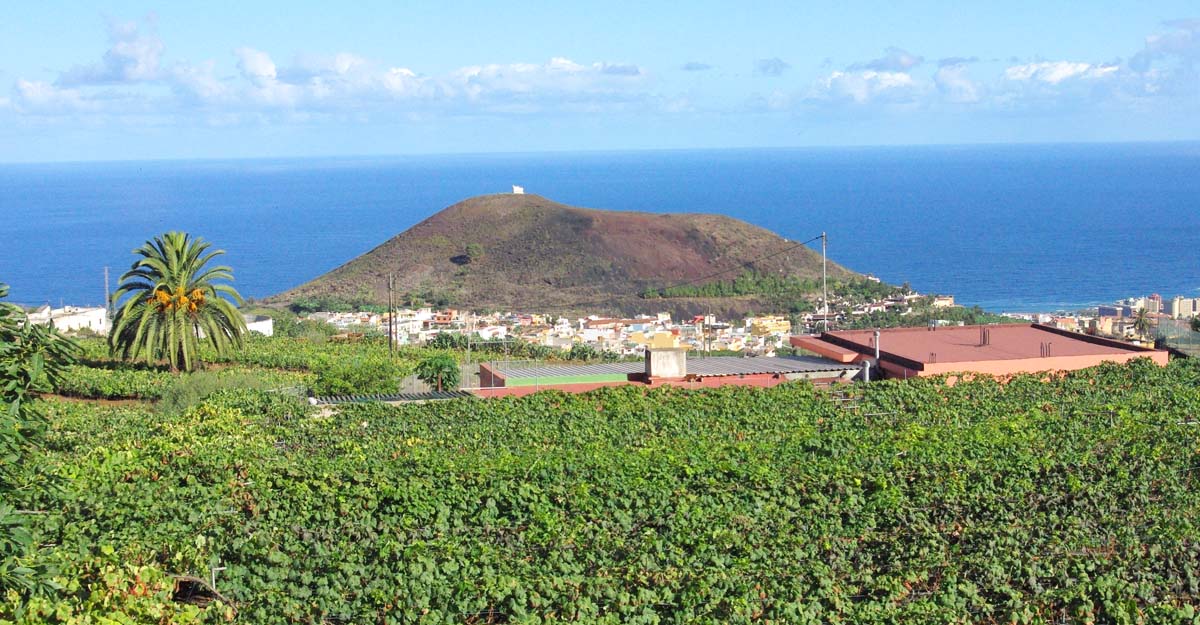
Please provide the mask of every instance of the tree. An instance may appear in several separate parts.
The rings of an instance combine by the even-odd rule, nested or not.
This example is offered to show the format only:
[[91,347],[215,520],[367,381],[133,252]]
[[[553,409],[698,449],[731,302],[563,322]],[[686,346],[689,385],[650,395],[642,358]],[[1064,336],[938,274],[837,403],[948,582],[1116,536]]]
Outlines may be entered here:
[[446,389],[453,389],[459,387],[461,372],[457,362],[450,354],[437,354],[426,358],[418,363],[415,372],[420,380],[433,387],[439,392]]
[[[31,486],[45,488],[43,479],[32,476],[29,465],[35,458],[39,439],[44,429],[44,420],[34,401],[38,392],[51,391],[60,382],[64,368],[75,361],[79,350],[78,346],[51,327],[30,324],[21,308],[0,301],[0,591],[19,588],[26,591],[33,591],[45,586],[53,586],[46,574],[28,566],[24,561],[37,547],[12,499],[18,490],[24,490]],[[0,283],[0,299],[8,296],[8,286]]]
[[1190,323],[1191,330],[1195,332],[1200,332],[1200,317],[1193,317]]
[[126,300],[118,305],[109,339],[110,352],[124,359],[142,359],[149,363],[165,360],[172,371],[193,370],[200,362],[199,347],[205,341],[220,355],[241,346],[247,332],[245,323],[235,304],[243,300],[233,287],[219,281],[233,281],[232,270],[226,266],[205,267],[215,257],[224,254],[223,250],[209,251],[210,243],[182,232],[167,232],[133,251],[140,257],[120,279],[120,285],[114,296],[114,301]]
[[1149,336],[1151,328],[1151,321],[1145,308],[1140,308],[1134,316],[1133,329],[1141,336]]

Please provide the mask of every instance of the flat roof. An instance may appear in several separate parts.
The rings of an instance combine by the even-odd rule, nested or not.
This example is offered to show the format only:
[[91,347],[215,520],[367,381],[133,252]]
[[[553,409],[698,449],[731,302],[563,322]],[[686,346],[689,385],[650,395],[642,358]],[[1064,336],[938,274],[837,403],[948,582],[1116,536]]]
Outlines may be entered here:
[[[1097,356],[1116,355],[1127,356],[1132,352],[1152,352],[1153,350],[1115,340],[1066,331],[1039,324],[999,324],[982,326],[948,326],[932,328],[893,328],[880,330],[880,352],[926,364],[1025,359],[1053,356]],[[874,353],[874,330],[827,331],[820,338],[831,337],[835,344],[856,349],[865,354]],[[987,344],[983,344],[982,334],[986,330],[988,337]],[[1049,354],[1043,351],[1048,346]]]
[[[709,376],[803,373],[844,371],[850,369],[858,370],[856,365],[849,365],[818,357],[756,357],[717,356],[687,358],[687,371],[688,375]],[[574,378],[584,376],[614,376],[645,373],[644,361],[605,363],[578,365],[543,365],[513,364],[502,362],[486,363],[496,372],[510,379],[539,378]]]

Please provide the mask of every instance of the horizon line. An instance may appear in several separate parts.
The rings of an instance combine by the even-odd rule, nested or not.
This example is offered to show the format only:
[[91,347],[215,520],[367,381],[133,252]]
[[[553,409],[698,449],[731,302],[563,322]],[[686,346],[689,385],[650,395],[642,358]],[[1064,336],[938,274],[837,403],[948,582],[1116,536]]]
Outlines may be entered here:
[[1123,140],[1031,141],[993,142],[879,144],[826,144],[783,146],[732,146],[710,147],[615,148],[526,150],[405,152],[342,154],[225,156],[124,158],[80,160],[0,161],[0,166],[17,166],[119,164],[150,163],[201,163],[271,161],[402,159],[461,157],[511,157],[545,155],[582,155],[723,152],[759,151],[763,152],[922,149],[1102,146],[1169,146],[1200,145],[1200,139],[1175,139],[1171,140]]

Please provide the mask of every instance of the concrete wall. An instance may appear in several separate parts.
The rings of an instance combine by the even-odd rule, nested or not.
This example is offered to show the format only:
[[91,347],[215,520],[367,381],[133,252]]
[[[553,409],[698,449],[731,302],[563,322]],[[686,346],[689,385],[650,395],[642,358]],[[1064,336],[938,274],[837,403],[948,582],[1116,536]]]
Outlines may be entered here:
[[252,315],[243,315],[248,331],[255,332],[269,337],[273,335],[273,318],[269,316],[263,315],[258,316]]

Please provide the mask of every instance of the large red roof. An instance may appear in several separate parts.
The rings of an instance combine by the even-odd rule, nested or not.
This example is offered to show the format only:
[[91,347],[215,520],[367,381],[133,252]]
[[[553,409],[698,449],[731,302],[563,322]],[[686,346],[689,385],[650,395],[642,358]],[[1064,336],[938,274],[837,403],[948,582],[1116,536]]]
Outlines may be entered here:
[[[956,326],[931,328],[898,328],[881,330],[880,347],[882,352],[925,364],[970,362],[1036,358],[1050,356],[1096,356],[1115,355],[1128,356],[1131,352],[1150,351],[1144,348],[1114,340],[1087,336],[1037,324],[1005,324],[982,326]],[[852,343],[863,353],[874,351],[874,330],[856,330],[852,331],[834,331],[823,334]],[[982,333],[985,329],[988,335],[987,344],[983,344]]]

